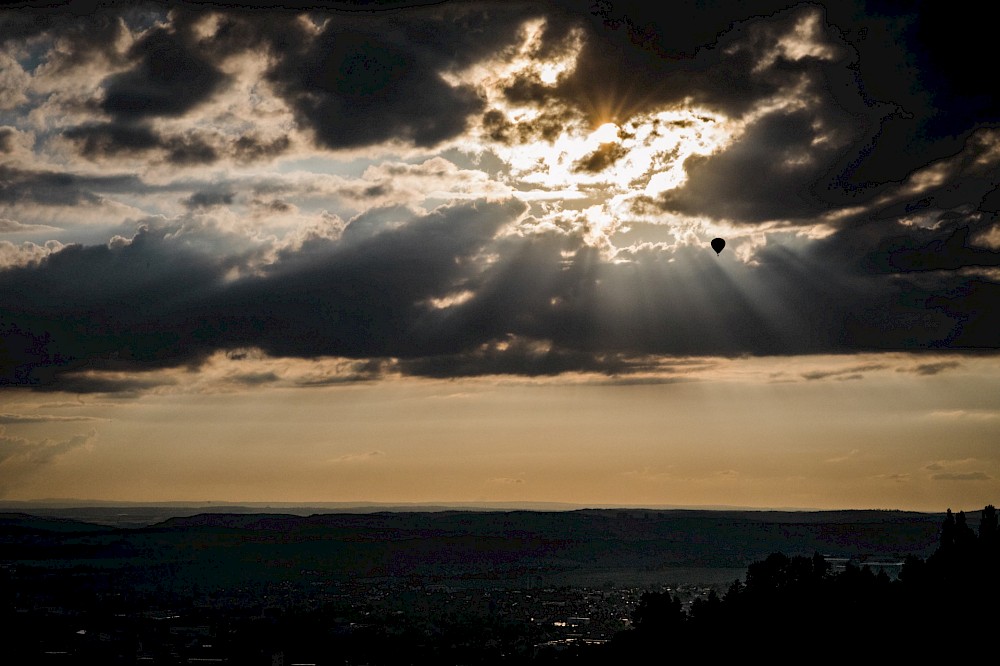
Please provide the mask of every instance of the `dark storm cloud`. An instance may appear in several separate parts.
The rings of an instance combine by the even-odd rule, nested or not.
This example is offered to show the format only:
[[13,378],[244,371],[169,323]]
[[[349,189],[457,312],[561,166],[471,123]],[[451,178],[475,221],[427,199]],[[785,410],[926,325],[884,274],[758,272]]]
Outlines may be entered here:
[[141,186],[141,182],[137,177],[129,175],[87,176],[55,171],[25,170],[0,164],[0,204],[31,203],[46,206],[94,205],[102,202],[101,192],[122,192],[137,189]]
[[210,164],[220,158],[215,148],[203,138],[196,135],[189,136],[177,136],[166,139],[162,145],[166,153],[166,159],[169,163],[179,166]]
[[[919,230],[894,238],[884,239],[878,249],[867,258],[873,268],[885,271],[954,271],[961,268],[1000,266],[1000,252],[970,245],[970,236],[973,224],[962,226],[944,225],[935,230]],[[992,225],[974,224],[978,230]]]
[[[896,246],[878,239],[878,251],[865,246],[873,240],[867,228],[842,230],[798,253],[779,247],[767,247],[758,254],[767,271],[765,284],[772,298],[793,312],[809,313],[816,320],[801,330],[801,335],[833,350],[876,351],[928,349],[997,349],[997,339],[989,330],[1000,324],[997,310],[988,304],[998,297],[995,284],[956,272],[930,274],[900,271],[873,273],[864,262],[882,263],[895,252],[904,237],[899,238]],[[845,248],[853,248],[858,254],[849,254]]]
[[452,207],[370,235],[345,233],[343,244],[317,237],[306,241],[299,251],[286,250],[264,275],[232,283],[225,277],[244,260],[233,256],[215,257],[204,250],[207,246],[173,234],[173,228],[143,229],[128,243],[89,247],[70,246],[36,265],[0,272],[0,284],[6,297],[0,304],[0,323],[5,334],[0,381],[10,384],[96,392],[148,388],[141,378],[93,377],[85,370],[138,370],[198,363],[216,350],[253,347],[277,356],[316,357],[326,355],[366,357],[419,355],[435,349],[436,324],[420,303],[460,287],[475,268],[470,261],[502,226],[523,210],[522,203],[490,204],[483,202]]
[[163,161],[176,166],[184,166],[214,163],[225,156],[241,162],[252,162],[270,159],[287,151],[291,144],[287,136],[266,140],[252,134],[247,134],[233,139],[210,133],[194,131],[183,134],[170,134],[157,132],[146,123],[127,121],[120,122],[93,123],[70,128],[63,132],[64,137],[74,143],[79,154],[91,160],[99,160],[125,156],[133,156],[155,152]]
[[46,2],[22,3],[18,8],[8,7],[0,15],[0,44],[7,44],[35,38],[50,33],[58,38],[58,48],[47,54],[47,62],[59,70],[69,70],[98,56],[114,58],[116,45],[126,29],[121,15],[132,15],[135,11],[152,5],[140,2],[132,3],[130,8],[123,3],[102,3],[85,0],[81,2],[53,3]]
[[[68,247],[33,266],[0,272],[0,287],[7,296],[0,307],[5,342],[3,375],[5,382],[81,391],[140,390],[142,376],[105,377],[91,372],[196,365],[215,351],[254,348],[272,356],[398,359],[393,368],[402,373],[436,377],[505,374],[536,376],[582,370],[620,376],[658,369],[650,356],[835,353],[996,348],[998,285],[958,275],[871,274],[853,266],[834,265],[829,258],[851,232],[843,230],[797,254],[779,245],[759,253],[759,265],[721,264],[706,247],[680,250],[672,263],[655,251],[636,251],[629,263],[608,263],[578,239],[553,232],[534,237],[493,239],[496,232],[523,211],[523,204],[473,202],[390,223],[371,213],[352,220],[339,240],[312,236],[243,279],[233,281],[226,276],[247,261],[237,256],[215,256],[169,226],[141,231],[131,242],[97,247]],[[805,378],[846,378],[884,367],[872,364]],[[464,291],[471,295],[450,305],[436,306],[431,302]],[[498,259],[483,264],[485,254]]]
[[292,143],[287,136],[278,137],[270,140],[265,140],[251,134],[247,134],[235,139],[230,146],[230,152],[237,160],[248,162],[259,161],[275,157],[287,151]]
[[111,76],[105,83],[105,93],[100,107],[115,118],[134,120],[158,116],[179,116],[206,100],[226,83],[227,77],[204,55],[199,52],[196,37],[187,30],[176,31],[165,28],[154,28],[132,46],[127,55],[137,63],[132,69]]
[[10,127],[0,127],[0,153],[9,153],[14,151],[14,138],[16,135],[16,131]]
[[934,113],[926,125],[931,132],[942,134],[952,132],[954,128],[982,122],[1000,122],[1000,96],[992,86],[986,86],[980,70],[972,64],[991,57],[994,52],[995,26],[981,20],[982,16],[972,13],[958,12],[942,3],[921,2],[909,36],[914,47],[912,52],[924,83],[932,93]]
[[103,123],[99,124],[90,124],[71,128],[63,132],[63,136],[76,143],[80,154],[90,159],[105,158],[122,154],[142,152],[162,146],[160,138],[149,126],[139,124],[123,123]]
[[[7,296],[0,307],[0,327],[4,332],[5,345],[0,382],[46,387],[58,373],[93,369],[130,369],[168,366],[208,353],[204,344],[192,339],[191,329],[198,326],[199,300],[216,280],[221,267],[204,257],[180,251],[168,256],[157,253],[163,239],[143,230],[128,246],[68,247],[37,266],[10,270],[0,276]],[[73,379],[61,378],[61,384],[85,392],[149,387],[142,379],[128,377],[123,388],[117,379],[99,378],[100,387],[89,389],[95,382],[83,376]],[[173,321],[160,317],[165,304],[180,295],[186,307]]]
[[[81,372],[69,372],[57,375],[53,374],[47,376],[41,371],[38,375],[43,381],[32,384],[32,388],[43,391],[54,390],[71,393],[86,394],[103,394],[109,397],[124,399],[134,399],[155,388],[173,385],[176,381],[159,378],[145,378],[140,374],[119,375]],[[144,368],[131,364],[122,364],[123,369],[141,372]],[[102,362],[94,365],[99,368],[106,367]]]
[[940,342],[941,346],[965,349],[997,350],[1000,345],[996,332],[1000,329],[1000,311],[997,307],[1000,302],[1000,283],[979,279],[954,282],[943,294],[936,294],[928,298],[927,302],[930,307],[939,310],[957,323],[956,327]]
[[272,355],[310,357],[326,354],[354,357],[411,356],[435,353],[448,336],[435,316],[419,303],[462,288],[473,277],[478,265],[470,259],[484,248],[498,229],[523,211],[523,204],[512,202],[492,204],[483,203],[455,205],[376,233],[354,231],[363,221],[357,218],[348,225],[340,241],[318,238],[306,241],[298,252],[285,252],[263,278],[245,281],[232,290],[227,304],[236,313],[254,313],[250,325],[269,329],[264,340],[250,330],[246,344],[255,344]]
[[[594,122],[603,122],[611,115],[623,120],[637,112],[690,103],[738,118],[776,96],[802,103],[768,115],[749,128],[750,133],[724,152],[688,160],[689,182],[662,202],[665,209],[749,223],[765,220],[803,220],[836,206],[858,205],[876,198],[887,183],[902,181],[916,169],[957,152],[971,132],[984,123],[994,123],[1000,97],[990,86],[971,84],[979,77],[961,54],[979,55],[989,40],[972,46],[953,17],[934,26],[941,9],[932,9],[929,3],[902,4],[869,2],[788,5],[783,2],[713,2],[656,6],[650,3],[615,1],[593,5],[589,36],[574,73],[556,92],[576,104],[582,99]],[[797,53],[781,43],[813,19],[812,49]],[[956,48],[946,50],[943,35],[948,35]],[[510,132],[497,126],[496,132],[506,137]]]
[[232,204],[235,194],[234,192],[222,191],[200,191],[194,193],[183,202],[187,207],[192,209],[205,208]]
[[829,169],[829,161],[824,158],[829,151],[811,146],[818,135],[815,129],[816,116],[810,110],[770,114],[754,125],[742,139],[730,148],[712,156],[696,156],[689,158],[685,164],[689,179],[683,187],[667,192],[661,203],[666,210],[695,215],[706,215],[718,219],[728,219],[750,224],[776,219],[810,220],[832,208],[823,174]]
[[[425,8],[409,7],[404,11],[373,14],[342,12],[334,13],[321,33],[313,39],[281,44],[271,41],[279,60],[269,73],[270,80],[294,109],[300,123],[313,129],[319,144],[332,148],[352,148],[396,139],[427,148],[464,132],[471,116],[483,111],[483,102],[472,87],[448,84],[440,75],[449,71],[457,71],[484,58],[493,57],[515,40],[523,21],[544,15],[549,9],[544,4],[511,2],[507,3],[443,3]],[[557,43],[575,20],[560,12],[548,14],[545,42]]]
[[[39,167],[0,165],[0,204],[97,205],[110,193],[174,193],[190,211],[181,221],[150,223],[129,242],[68,247],[34,264],[0,271],[0,384],[134,395],[169,380],[137,371],[197,365],[216,351],[252,348],[277,357],[349,357],[358,365],[344,374],[307,380],[309,384],[362,381],[394,373],[439,377],[503,374],[541,376],[584,370],[614,376],[660,371],[655,355],[775,355],[893,351],[997,351],[1000,326],[1000,287],[990,276],[1000,262],[994,243],[1000,199],[991,136],[975,130],[991,119],[997,94],[987,85],[979,91],[928,29],[937,10],[902,11],[895,4],[669,3],[634,2],[597,2],[589,14],[577,3],[456,3],[381,13],[314,12],[309,23],[295,14],[212,5],[221,14],[210,35],[193,5],[158,16],[164,25],[127,18],[138,39],[127,51],[105,50],[116,66],[90,108],[103,116],[71,120],[63,135],[90,161],[134,156],[165,167],[160,187],[131,176],[87,176]],[[306,234],[303,242],[244,249],[245,240],[198,227],[203,209],[233,204],[235,191],[249,191],[256,207],[288,212],[301,192],[292,184],[242,189],[237,177],[196,184],[176,176],[192,165],[265,160],[289,152],[300,137],[240,128],[240,136],[180,125],[184,116],[227,88],[224,60],[251,51],[267,58],[266,80],[321,148],[359,148],[394,140],[426,148],[460,135],[479,115],[489,138],[508,144],[556,136],[570,119],[619,120],[686,102],[738,119],[772,104],[725,150],[687,160],[687,182],[657,202],[665,210],[752,227],[771,220],[809,227],[828,214],[845,213],[821,240],[776,233],[750,252],[754,264],[730,260],[746,238],[733,238],[720,259],[706,247],[628,248],[612,261],[569,231],[496,237],[525,210],[521,203],[469,202],[418,215],[403,207],[364,210],[335,238]],[[577,69],[549,87],[534,73],[517,75],[502,86],[506,100],[538,107],[536,120],[515,124],[468,86],[447,83],[442,75],[494,57],[516,42],[524,20],[548,16],[537,50],[540,58],[557,53],[574,27],[585,31]],[[37,11],[0,18],[14,41],[50,34],[69,50],[47,61],[65,69],[84,62],[89,33]],[[384,196],[419,167],[388,167],[383,182],[357,183],[352,202]],[[577,172],[597,172],[618,160],[617,147],[609,144],[576,163]],[[93,32],[93,40],[118,41],[122,28],[114,8]],[[852,379],[881,365],[803,374],[806,379]],[[13,130],[0,127],[0,151],[17,151]],[[234,382],[271,384],[270,373],[247,373]],[[916,374],[942,372],[948,362],[916,365]],[[940,168],[941,179],[910,182],[931,166]]]
[[333,21],[302,56],[290,55],[271,73],[271,78],[294,108],[300,121],[313,128],[320,144],[333,148],[364,146],[390,140],[405,140],[420,146],[431,146],[465,131],[468,116],[480,108],[481,103],[472,90],[448,85],[433,68],[434,60],[430,60],[421,52],[393,42],[380,33],[346,29]]
[[400,362],[399,369],[406,374],[441,378],[489,375],[515,375],[531,377],[552,376],[570,372],[593,372],[609,375],[624,374],[656,369],[655,365],[623,354],[595,354],[590,352],[570,349],[548,348],[527,340],[515,339],[483,344],[480,348],[463,353],[407,359]]
[[584,95],[594,102],[595,112],[603,112],[602,106],[627,114],[679,103],[689,96],[695,104],[708,106],[731,115],[739,115],[753,107],[757,101],[778,92],[784,80],[767,73],[753,73],[762,51],[773,42],[776,31],[772,24],[787,25],[796,21],[802,10],[788,11],[788,3],[763,1],[739,3],[717,2],[658,5],[643,2],[625,1],[592,6],[588,39],[574,74],[565,87],[567,94]]
[[[789,102],[802,101],[771,112],[752,123],[733,145],[713,155],[690,157],[685,164],[689,179],[682,188],[668,192],[660,203],[665,210],[753,224],[769,220],[808,221],[833,208],[859,204],[875,199],[886,179],[860,187],[854,180],[859,157],[867,154],[894,107],[861,98],[855,68],[856,51],[843,41],[840,30],[826,22],[829,15],[810,5],[783,12],[768,20],[755,19],[725,35],[706,57],[722,59],[709,65],[703,81],[694,84],[696,102],[700,93],[704,105],[730,115],[743,115],[777,93]],[[820,33],[813,47],[824,55],[788,60],[780,53],[779,38],[794,33],[798,25],[813,16]],[[748,82],[761,81],[754,89],[741,89],[732,82]],[[678,85],[675,90],[691,94],[691,89]],[[909,169],[927,164],[912,162]]]
[[1000,211],[1000,187],[995,187],[992,190],[985,194],[980,204],[980,210],[996,213]]

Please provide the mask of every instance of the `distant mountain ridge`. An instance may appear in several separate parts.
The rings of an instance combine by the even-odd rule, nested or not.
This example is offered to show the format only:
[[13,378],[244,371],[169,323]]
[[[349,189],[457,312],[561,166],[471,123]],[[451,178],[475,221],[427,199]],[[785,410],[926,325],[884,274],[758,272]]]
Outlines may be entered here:
[[65,518],[46,516],[40,516],[18,512],[5,512],[0,514],[0,530],[21,530],[27,532],[41,531],[58,532],[77,532],[98,531],[107,529],[100,525],[82,521]]
[[223,575],[225,585],[307,571],[329,579],[404,577],[415,580],[493,581],[577,579],[684,568],[737,569],[777,552],[860,560],[900,560],[908,554],[926,557],[937,547],[943,514],[891,511],[796,512],[606,509],[585,509],[570,511],[472,511],[321,513],[305,516],[282,513],[206,513],[172,517],[152,525],[123,529],[22,514],[4,514],[0,522],[0,541],[7,561],[30,560],[64,561],[66,566],[106,566],[143,570],[167,568],[176,576],[201,582]]
[[262,502],[252,503],[226,502],[124,502],[97,500],[56,499],[26,501],[0,500],[0,511],[15,512],[120,527],[139,527],[151,525],[176,517],[192,516],[204,513],[253,514],[281,514],[301,516],[332,513],[423,513],[456,511],[487,512],[529,511],[558,512],[587,510],[666,511],[718,511],[764,513],[829,514],[857,511],[861,514],[904,513],[918,514],[918,512],[854,509],[828,511],[802,508],[763,508],[728,506],[627,506],[537,502],[506,502],[424,503],[400,504],[369,502],[327,502],[305,503]]

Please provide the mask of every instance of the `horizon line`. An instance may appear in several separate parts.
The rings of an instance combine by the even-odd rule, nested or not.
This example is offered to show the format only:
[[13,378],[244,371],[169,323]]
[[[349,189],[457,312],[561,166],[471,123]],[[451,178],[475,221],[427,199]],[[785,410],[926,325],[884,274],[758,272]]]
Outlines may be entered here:
[[222,500],[111,500],[64,498],[43,498],[26,500],[0,499],[0,508],[29,508],[68,509],[128,507],[133,508],[242,508],[264,510],[293,509],[379,509],[405,511],[436,510],[486,510],[571,511],[591,509],[608,510],[744,511],[775,512],[817,512],[872,511],[922,513],[944,513],[946,509],[930,510],[878,507],[851,507],[831,508],[710,504],[689,505],[675,504],[595,503],[543,501],[374,501],[367,500],[349,501],[244,501]]

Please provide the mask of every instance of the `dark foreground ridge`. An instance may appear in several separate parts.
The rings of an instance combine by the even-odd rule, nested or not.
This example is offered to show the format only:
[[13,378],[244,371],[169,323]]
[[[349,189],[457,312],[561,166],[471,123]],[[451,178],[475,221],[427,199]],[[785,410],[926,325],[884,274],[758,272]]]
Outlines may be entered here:
[[144,528],[122,529],[29,514],[0,514],[0,601],[11,653],[28,663],[285,663],[358,664],[629,663],[665,655],[771,656],[779,641],[786,651],[823,644],[823,654],[858,658],[856,641],[831,638],[849,632],[871,638],[870,654],[925,656],[930,636],[953,624],[964,633],[996,626],[998,536],[996,511],[990,506],[973,516],[882,511],[798,512],[617,510],[334,514],[299,516],[280,514],[205,514],[173,519]]

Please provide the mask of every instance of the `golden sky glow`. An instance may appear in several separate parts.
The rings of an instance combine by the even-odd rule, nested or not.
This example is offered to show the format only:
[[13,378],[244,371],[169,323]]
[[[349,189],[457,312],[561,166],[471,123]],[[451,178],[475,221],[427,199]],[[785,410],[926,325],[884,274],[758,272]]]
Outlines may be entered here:
[[[816,508],[907,508],[932,511],[942,504],[973,507],[991,501],[1000,471],[994,437],[1000,422],[1000,366],[994,361],[972,369],[964,364],[943,376],[926,374],[927,362],[951,364],[951,360],[878,355],[869,357],[724,360],[707,358],[672,382],[630,382],[585,375],[540,381],[492,380],[437,381],[397,378],[359,385],[253,390],[236,379],[221,359],[192,386],[179,374],[170,388],[133,400],[23,396],[6,408],[25,417],[49,415],[35,422],[6,422],[4,438],[15,429],[24,437],[54,446],[84,429],[97,432],[85,443],[43,464],[25,455],[8,457],[2,465],[8,498],[86,497],[128,501],[379,501],[383,502],[542,501],[621,505],[713,505]],[[263,363],[258,372],[279,372],[291,382],[310,365]]]

